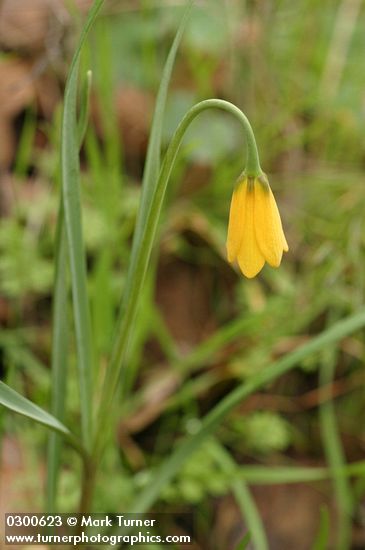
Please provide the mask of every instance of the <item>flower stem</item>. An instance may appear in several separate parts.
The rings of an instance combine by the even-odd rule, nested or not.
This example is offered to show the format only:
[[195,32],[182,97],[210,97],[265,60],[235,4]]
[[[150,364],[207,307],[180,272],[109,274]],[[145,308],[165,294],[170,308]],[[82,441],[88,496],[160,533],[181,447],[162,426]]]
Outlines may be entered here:
[[85,460],[84,463],[80,500],[79,509],[79,513],[90,513],[92,506],[92,501],[95,487],[96,475],[96,469],[95,464],[88,460]]
[[94,460],[98,462],[102,452],[105,439],[105,431],[110,421],[110,412],[120,375],[123,383],[123,376],[126,366],[124,362],[125,355],[133,328],[133,323],[137,310],[141,293],[153,246],[166,188],[182,141],[187,129],[195,118],[202,112],[211,108],[218,108],[233,114],[243,126],[247,144],[246,169],[246,175],[254,177],[260,175],[261,171],[256,143],[252,128],[247,118],[242,111],[227,101],[216,99],[210,99],[201,102],[192,107],[183,118],[175,132],[166,153],[152,199],[143,224],[143,232],[139,247],[134,241],[124,295],[121,306],[119,321],[117,325],[117,337],[105,378],[102,391],[96,422],[95,441],[92,455]]

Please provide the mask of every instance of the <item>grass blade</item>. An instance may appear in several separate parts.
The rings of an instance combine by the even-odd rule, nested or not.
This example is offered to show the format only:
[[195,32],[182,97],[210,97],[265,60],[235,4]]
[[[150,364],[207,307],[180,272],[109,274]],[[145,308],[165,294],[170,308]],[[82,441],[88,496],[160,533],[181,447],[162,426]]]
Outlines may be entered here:
[[26,177],[28,167],[29,167],[32,151],[32,147],[36,131],[36,114],[31,110],[27,110],[22,131],[17,149],[14,170],[15,175],[20,178]]
[[88,122],[90,102],[90,98],[92,79],[92,71],[88,70],[86,74],[82,88],[81,94],[80,105],[80,110],[78,124],[78,138],[79,148],[82,144],[86,133]]
[[[324,480],[328,479],[332,474],[331,470],[327,467],[315,467],[277,466],[273,467],[244,465],[246,466],[236,468],[235,476],[244,479],[247,483],[256,485],[302,483],[306,483]],[[359,461],[344,465],[337,471],[346,477],[357,476],[361,477],[365,475],[365,461]]]
[[[140,250],[146,218],[152,199],[158,179],[160,168],[160,157],[162,126],[168,88],[178,47],[188,19],[193,2],[190,0],[170,50],[162,76],[156,104],[143,179],[143,185],[140,205],[138,213],[133,241],[130,266],[127,276],[126,290],[123,300],[116,331],[116,336],[113,347],[112,357],[106,374],[98,417],[97,438],[103,437],[103,425],[108,415],[107,412],[115,392],[126,351],[128,349],[131,330],[137,307],[136,294],[130,291],[131,282],[138,280],[136,270],[136,258]],[[101,443],[98,438],[95,448],[99,449]],[[127,319],[126,310],[134,312]],[[141,294],[139,289],[137,295]]]
[[12,411],[24,416],[37,422],[65,436],[71,436],[71,434],[67,427],[62,424],[59,420],[14,390],[4,383],[0,381],[0,404]]
[[[68,356],[68,317],[67,313],[68,291],[67,268],[68,259],[67,254],[67,237],[65,229],[64,208],[61,194],[57,224],[55,254],[56,259],[55,266],[55,277],[53,299],[53,327],[52,350],[52,382],[51,386],[52,396],[52,414],[61,421],[64,421],[65,409],[65,403],[67,391]],[[62,443],[60,436],[52,432],[49,436],[48,446],[47,467],[46,508],[49,512],[56,512],[56,497],[59,474]],[[87,128],[89,113],[92,72],[88,70],[82,89],[78,127],[78,138],[79,148],[81,148]]]
[[[319,414],[323,445],[330,469],[332,473],[338,511],[337,538],[338,538],[336,546],[339,550],[350,546],[352,525],[351,516],[353,506],[351,490],[349,483],[345,475],[341,472],[344,468],[346,461],[337,427],[335,410],[333,401],[328,394],[320,406]],[[333,382],[335,365],[336,354],[334,349],[329,348],[324,351],[322,363],[320,370],[320,386],[324,386],[329,392]]]
[[236,550],[245,550],[248,548],[248,544],[249,544],[251,540],[251,536],[249,532],[247,533],[246,533],[235,549]]
[[136,225],[135,236],[133,246],[133,250],[139,246],[143,225],[145,221],[148,209],[160,171],[161,157],[161,144],[164,115],[168,90],[178,48],[180,44],[186,25],[188,21],[193,3],[193,0],[189,0],[186,10],[175,37],[167,58],[162,75],[152,122],[144,171],[143,176],[141,200]]
[[[266,537],[265,530],[254,500],[251,495],[246,483],[242,479],[238,480],[232,475],[233,479],[231,484],[231,488],[241,512],[242,516],[246,523],[247,529],[251,535],[251,539],[256,550],[268,550],[269,546]],[[226,450],[222,447],[218,441],[215,441],[213,449],[214,457],[220,465],[222,469],[225,473],[234,474],[237,467],[234,461]]]
[[[67,387],[67,379],[68,363],[67,359],[68,347],[68,328],[67,307],[68,295],[67,272],[67,241],[64,223],[63,203],[61,199],[56,239],[56,260],[54,294],[53,315],[52,365],[52,414],[63,422],[65,411],[65,399]],[[47,472],[47,492],[46,497],[47,501],[46,510],[52,514],[56,509],[56,499],[62,441],[59,435],[51,432],[48,443]]]
[[[163,124],[165,110],[168,90],[177,53],[184,32],[189,19],[194,0],[189,0],[182,19],[170,49],[162,74],[161,81],[158,92],[151,126],[142,183],[142,190],[136,224],[131,256],[132,258],[136,254],[136,250],[141,246],[142,233],[148,210],[157,183],[161,165],[161,147]],[[133,379],[128,373],[123,380],[123,394],[127,395]],[[150,277],[154,282],[156,270],[156,258],[151,259]],[[119,326],[116,332],[117,338],[120,333]],[[124,361],[129,363],[129,358]]]
[[205,438],[212,434],[216,428],[228,413],[246,398],[253,393],[297,366],[300,361],[314,353],[321,351],[329,345],[333,345],[346,336],[365,326],[365,313],[361,312],[338,322],[330,328],[293,352],[285,356],[250,378],[247,382],[239,386],[225,397],[202,421],[200,429],[193,435],[185,439],[160,467],[154,476],[153,480],[132,504],[131,511],[140,512],[148,510],[158,497],[162,489],[174,476],[195,450],[204,442]]
[[322,506],[320,516],[320,523],[319,530],[313,545],[312,550],[325,550],[328,548],[329,544],[330,527],[329,514],[328,509]]
[[95,0],[83,28],[71,65],[65,89],[64,106],[62,123],[61,158],[63,197],[70,266],[77,347],[80,394],[82,435],[83,444],[86,449],[90,448],[92,435],[92,384],[93,360],[90,313],[87,292],[86,261],[82,230],[80,198],[79,165],[79,136],[76,117],[78,70],[81,50],[90,29],[103,3],[103,0]]

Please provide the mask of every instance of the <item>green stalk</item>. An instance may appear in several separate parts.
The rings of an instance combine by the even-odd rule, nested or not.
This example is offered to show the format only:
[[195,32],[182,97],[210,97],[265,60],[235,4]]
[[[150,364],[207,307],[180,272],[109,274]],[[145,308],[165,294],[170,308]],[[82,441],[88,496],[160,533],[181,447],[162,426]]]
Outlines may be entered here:
[[[242,125],[246,138],[247,143],[246,174],[255,177],[261,173],[257,148],[252,128],[246,116],[235,106],[227,101],[216,99],[210,99],[197,104],[190,109],[178,126],[167,150],[156,186],[143,224],[139,247],[133,248],[120,315],[117,332],[117,338],[105,379],[97,419],[96,440],[93,453],[98,457],[103,445],[105,427],[120,375],[123,374],[125,356],[132,331],[141,293],[150,259],[167,185],[183,138],[189,126],[198,115],[207,109],[216,108],[224,110],[235,116]],[[137,226],[141,223],[137,220]]]

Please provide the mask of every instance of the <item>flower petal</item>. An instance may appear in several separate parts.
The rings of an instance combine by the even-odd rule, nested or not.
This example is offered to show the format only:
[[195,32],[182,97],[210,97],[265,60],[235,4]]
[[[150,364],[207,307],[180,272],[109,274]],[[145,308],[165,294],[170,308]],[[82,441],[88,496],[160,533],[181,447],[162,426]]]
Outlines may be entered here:
[[265,259],[258,245],[255,234],[254,219],[255,191],[256,192],[254,185],[250,186],[248,184],[245,199],[243,221],[242,239],[240,245],[237,259],[240,268],[242,272],[246,277],[251,278],[255,276],[261,270],[265,263]]
[[282,234],[283,246],[283,250],[286,252],[288,252],[289,248],[287,243],[286,238],[282,229]]
[[269,185],[263,184],[257,181],[255,183],[255,233],[258,245],[266,261],[273,267],[278,267],[281,261],[283,250],[287,251],[288,247],[282,227],[280,216],[275,199]]
[[227,250],[228,261],[232,263],[236,260],[242,239],[244,220],[244,210],[245,198],[247,190],[247,180],[244,180],[237,184],[234,190],[232,197],[230,209],[227,242],[226,244]]

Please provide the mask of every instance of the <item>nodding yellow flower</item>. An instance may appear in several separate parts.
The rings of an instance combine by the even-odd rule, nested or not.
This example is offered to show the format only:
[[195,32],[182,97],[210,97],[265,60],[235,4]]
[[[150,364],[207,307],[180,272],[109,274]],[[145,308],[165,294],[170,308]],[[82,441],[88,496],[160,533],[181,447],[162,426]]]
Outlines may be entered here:
[[260,272],[266,262],[273,267],[278,267],[281,262],[283,251],[288,252],[288,245],[282,227],[280,215],[272,192],[265,174],[255,177],[249,177],[244,174],[239,178],[233,193],[230,210],[227,243],[227,254],[229,263],[237,262],[243,274],[248,278],[252,278]]

